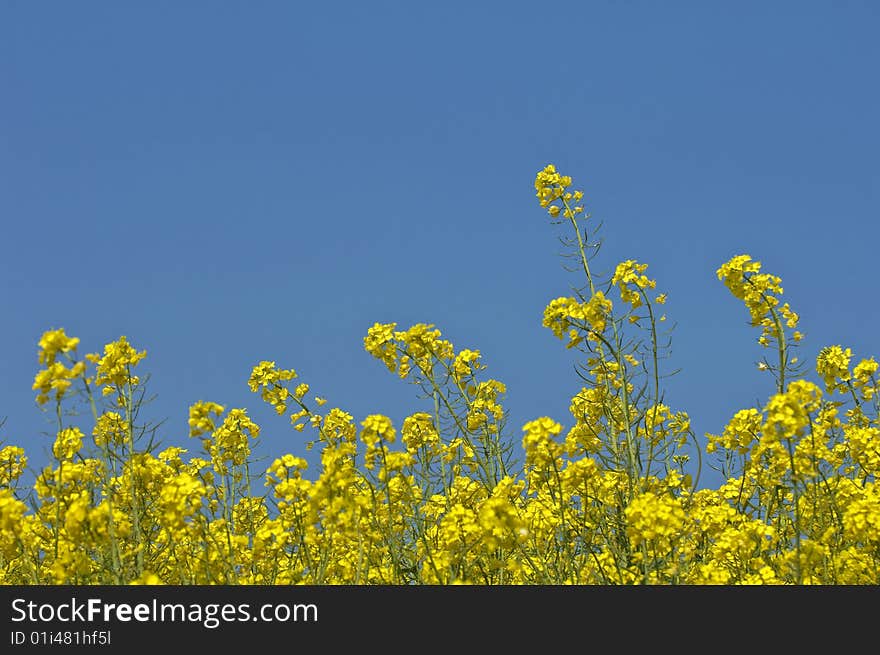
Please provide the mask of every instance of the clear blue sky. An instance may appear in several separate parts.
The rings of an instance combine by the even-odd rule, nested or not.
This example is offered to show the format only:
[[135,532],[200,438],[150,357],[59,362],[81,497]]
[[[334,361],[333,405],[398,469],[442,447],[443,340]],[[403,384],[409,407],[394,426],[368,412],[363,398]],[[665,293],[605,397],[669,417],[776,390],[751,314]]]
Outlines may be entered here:
[[579,388],[571,354],[540,324],[544,306],[576,281],[561,268],[555,231],[534,198],[534,173],[552,161],[585,190],[588,210],[605,225],[600,268],[631,257],[648,263],[677,325],[669,366],[683,369],[668,385],[667,403],[690,412],[695,432],[718,431],[737,409],[766,401],[774,385],[754,367],[761,354],[743,308],[714,276],[719,264],[746,251],[783,279],[787,299],[802,318],[802,359],[812,360],[823,345],[843,344],[860,357],[878,355],[877,246],[880,241],[880,84],[880,6],[872,2],[559,2],[541,7],[533,2],[260,2],[42,3],[7,0],[0,7],[0,417],[8,418],[0,438],[27,447],[34,464],[42,464],[51,424],[36,406],[32,389],[40,333],[59,326],[81,339],[81,352],[93,352],[122,335],[149,354],[141,365],[157,398],[148,411],[167,443],[186,445],[187,406],[200,398],[247,409],[263,427],[264,453],[303,453],[303,438],[247,389],[251,367],[264,358],[295,369],[314,390],[356,417],[385,412],[399,425],[406,413],[422,408],[414,392],[363,351],[362,338],[373,322],[435,323],[456,346],[481,349],[490,374],[507,383],[511,434],[519,442],[522,423],[546,414],[570,426],[569,399]]

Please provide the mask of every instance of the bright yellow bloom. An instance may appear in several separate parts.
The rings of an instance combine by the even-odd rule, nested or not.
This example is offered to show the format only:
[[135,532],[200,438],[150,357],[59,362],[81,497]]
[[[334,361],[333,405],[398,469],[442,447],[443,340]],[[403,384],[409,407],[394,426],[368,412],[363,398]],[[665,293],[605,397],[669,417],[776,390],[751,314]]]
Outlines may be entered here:
[[376,446],[381,440],[392,444],[395,439],[396,433],[391,421],[387,416],[375,414],[366,417],[362,422],[361,441],[368,446]]
[[638,546],[644,542],[651,542],[656,541],[668,547],[669,541],[678,534],[684,525],[686,516],[680,500],[667,495],[659,496],[651,492],[646,492],[633,500],[627,507],[625,511],[627,522],[626,531],[634,546]]
[[15,446],[5,446],[0,451],[0,488],[9,488],[22,474],[26,468],[28,460],[26,456],[23,448]]
[[465,377],[473,374],[475,370],[479,370],[481,366],[479,363],[480,351],[464,349],[456,355],[453,365],[453,374],[458,381]]
[[188,424],[190,428],[190,437],[196,437],[211,432],[216,429],[215,421],[211,416],[219,417],[224,411],[224,406],[211,402],[203,401],[199,401],[190,406]]
[[407,417],[404,420],[402,430],[402,440],[409,452],[414,453],[424,447],[431,447],[440,443],[440,439],[439,434],[434,426],[433,417],[429,414],[421,412]]
[[[573,192],[566,191],[572,183],[572,178],[558,173],[554,165],[550,164],[536,174],[535,187],[540,206],[547,208],[550,215],[555,218],[562,212],[563,216],[570,219],[574,219],[576,215],[583,212],[583,206],[571,207],[570,202],[573,201],[577,202],[583,198],[583,192],[578,190]],[[559,205],[551,204],[560,199],[563,204]]]
[[483,542],[489,549],[500,548],[511,548],[517,543],[525,540],[529,534],[525,523],[512,503],[506,498],[493,497],[485,500],[481,505],[478,511],[478,521],[483,531]]
[[364,347],[367,352],[381,361],[386,365],[391,372],[395,372],[397,367],[397,356],[396,347],[393,340],[396,323],[391,323],[385,324],[375,323],[368,331],[367,335],[364,339]]
[[72,460],[74,455],[79,452],[83,444],[83,433],[76,427],[66,428],[58,432],[56,438],[52,451],[54,456],[61,461],[65,461]]
[[780,301],[778,295],[783,293],[780,277],[761,272],[761,263],[753,260],[749,255],[737,255],[720,267],[716,272],[718,279],[723,281],[733,295],[744,302],[750,313],[752,326],[762,327],[762,334],[758,342],[767,347],[772,339],[779,339],[783,323],[790,328],[797,328],[799,318],[787,303],[779,307]]
[[740,454],[745,454],[749,452],[753,444],[759,439],[763,421],[763,416],[759,411],[753,408],[738,411],[725,427],[721,436],[709,434],[707,436],[709,441],[707,447],[708,452],[714,452],[719,446],[725,449],[738,452]]
[[580,302],[570,297],[563,297],[552,300],[544,311],[543,326],[552,330],[556,337],[562,339],[566,333],[569,337],[568,348],[573,347],[582,341],[581,332],[588,335],[603,334],[613,306],[611,300],[606,298],[601,291],[597,291],[588,302]]
[[816,364],[816,369],[818,373],[823,379],[827,392],[831,393],[838,388],[837,380],[844,382],[850,379],[849,366],[850,359],[852,355],[852,351],[848,348],[844,350],[838,345],[833,345],[822,349],[817,357]]
[[854,367],[852,375],[854,387],[861,390],[861,399],[867,401],[871,401],[877,391],[877,383],[874,377],[878,369],[878,363],[873,357],[867,360],[862,360]]
[[45,369],[40,371],[36,374],[32,388],[39,391],[36,401],[41,405],[48,402],[50,392],[55,391],[55,400],[60,402],[62,398],[70,387],[73,380],[83,376],[85,369],[85,362],[77,362],[71,368],[65,367],[61,362],[55,361]]
[[562,426],[548,417],[542,417],[527,423],[523,427],[524,436],[522,442],[526,457],[526,465],[531,466],[553,466],[563,452],[563,445],[555,440],[562,430]]
[[763,438],[768,443],[785,438],[802,437],[810,425],[810,413],[818,409],[822,394],[821,390],[815,385],[807,381],[801,380],[796,380],[790,383],[786,392],[772,396],[764,410],[767,416],[763,431]]
[[18,555],[18,535],[23,535],[27,505],[14,497],[12,490],[0,488],[0,556],[9,561],[14,561]]
[[122,389],[128,384],[135,386],[139,384],[139,378],[131,374],[131,370],[146,356],[146,351],[137,352],[130,344],[125,336],[121,336],[117,341],[105,345],[103,356],[98,354],[87,354],[86,358],[97,365],[97,372],[95,383],[100,386],[105,385],[104,394],[112,392],[113,388]]
[[274,361],[268,361],[264,360],[254,367],[248,381],[249,389],[253,392],[260,391],[263,400],[274,407],[277,414],[285,414],[287,407],[287,403],[290,393],[283,383],[296,378],[298,373],[292,369],[278,369]]
[[58,329],[44,332],[38,343],[40,350],[38,357],[40,364],[49,367],[54,364],[58,353],[67,353],[75,350],[81,339],[72,337],[68,337],[63,329]]
[[126,422],[120,414],[116,412],[106,412],[97,418],[98,419],[92,433],[96,445],[102,448],[109,445],[113,445],[117,446],[122,445],[127,442],[129,429]]
[[880,545],[880,487],[872,482],[865,485],[856,498],[851,501],[844,513],[843,520],[846,536],[850,539],[869,544],[876,548]]
[[251,452],[250,442],[259,436],[260,428],[247,415],[245,409],[232,409],[219,427],[215,429],[207,443],[208,449],[211,455],[215,471],[224,475],[228,470],[228,465],[241,466],[246,462]]
[[197,479],[186,473],[181,473],[166,481],[162,489],[158,500],[162,511],[161,517],[163,525],[171,529],[180,529],[184,527],[187,520],[192,518],[201,505],[205,490],[203,484]]
[[[647,268],[647,264],[641,264],[634,260],[627,260],[618,264],[612,279],[612,284],[617,284],[622,301],[631,305],[632,309],[636,309],[642,305],[641,292],[656,288],[656,282],[643,274]],[[662,296],[661,305],[665,300],[665,296]]]

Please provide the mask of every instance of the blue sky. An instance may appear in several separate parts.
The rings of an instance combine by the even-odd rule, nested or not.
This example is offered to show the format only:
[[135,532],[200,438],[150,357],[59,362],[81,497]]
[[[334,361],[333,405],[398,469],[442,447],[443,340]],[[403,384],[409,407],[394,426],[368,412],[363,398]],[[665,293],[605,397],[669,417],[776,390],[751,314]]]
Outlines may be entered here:
[[876,83],[880,10],[873,2],[560,2],[543,9],[526,2],[362,3],[42,3],[6,1],[0,8],[0,297],[0,418],[7,417],[0,438],[26,447],[35,465],[42,465],[51,424],[36,406],[31,384],[38,368],[36,343],[44,330],[63,326],[90,353],[122,335],[149,354],[140,365],[157,397],[147,411],[168,444],[186,445],[187,407],[200,398],[247,409],[262,426],[266,454],[303,453],[304,439],[246,388],[250,369],[263,358],[297,370],[312,389],[361,420],[369,413],[387,413],[398,426],[407,413],[423,408],[414,392],[363,351],[362,338],[373,322],[433,323],[459,348],[480,348],[489,374],[507,383],[511,437],[520,440],[522,423],[545,414],[569,426],[568,401],[580,387],[572,355],[540,324],[544,306],[579,281],[561,269],[557,234],[534,198],[534,173],[551,161],[583,188],[593,220],[604,222],[600,269],[624,259],[643,260],[669,298],[667,313],[676,324],[669,367],[682,370],[667,383],[667,403],[690,412],[695,432],[719,431],[737,409],[765,402],[774,384],[754,366],[762,354],[743,308],[714,276],[719,264],[746,251],[783,279],[786,298],[801,316],[803,360],[812,360],[823,345],[843,344],[860,357],[878,355],[876,293],[880,198],[880,88]]

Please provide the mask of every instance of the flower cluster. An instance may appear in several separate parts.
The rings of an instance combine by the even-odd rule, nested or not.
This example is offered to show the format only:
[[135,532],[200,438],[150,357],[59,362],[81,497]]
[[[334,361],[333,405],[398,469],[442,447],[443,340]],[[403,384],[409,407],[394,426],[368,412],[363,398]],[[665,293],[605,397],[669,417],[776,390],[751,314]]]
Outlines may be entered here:
[[583,199],[583,192],[579,190],[572,191],[568,190],[572,183],[572,178],[558,173],[553,164],[547,166],[536,175],[535,184],[536,194],[542,207],[547,208],[549,214],[555,218],[561,214],[566,218],[572,219],[585,211],[582,205],[573,205]]
[[[717,270],[717,278],[723,281],[733,295],[744,302],[749,311],[752,325],[762,327],[762,333],[758,340],[762,346],[768,347],[772,339],[779,339],[782,321],[790,330],[798,327],[799,315],[792,310],[788,303],[780,304],[779,296],[783,293],[780,277],[766,273],[761,273],[761,262],[755,261],[746,253],[732,258]],[[801,332],[795,331],[792,336],[794,341],[800,341],[803,336]]]
[[[39,391],[37,402],[42,406],[50,400],[50,393],[54,391],[54,399],[59,402],[71,386],[74,380],[82,376],[85,371],[85,363],[81,361],[76,361],[74,355],[80,339],[66,336],[64,329],[46,331],[39,340],[38,362],[46,367],[36,374],[33,385],[33,389]],[[66,366],[58,358],[59,354],[66,356],[71,366]]]
[[[399,422],[374,412],[358,419],[340,407],[328,407],[295,372],[266,359],[253,367],[246,385],[298,431],[313,435],[303,450],[318,446],[316,467],[299,453],[280,454],[261,472],[254,446],[263,431],[245,410],[207,401],[191,403],[183,435],[141,423],[144,382],[134,372],[146,356],[123,337],[106,345],[102,353],[77,359],[78,340],[57,328],[40,337],[34,388],[39,406],[52,405],[56,422],[48,464],[27,484],[28,456],[18,445],[0,446],[0,584],[879,584],[880,576],[880,402],[877,361],[837,344],[821,349],[814,362],[817,382],[795,377],[789,350],[799,340],[798,317],[782,299],[781,281],[745,254],[732,258],[717,273],[761,330],[760,344],[778,355],[776,386],[758,406],[739,409],[718,434],[694,435],[689,414],[666,403],[655,306],[665,301],[643,263],[624,259],[602,283],[589,269],[590,252],[577,221],[583,196],[552,164],[537,172],[535,186],[540,206],[578,232],[573,244],[588,280],[570,295],[549,302],[542,323],[574,350],[580,389],[570,398],[568,426],[546,415],[524,423],[520,434],[521,462],[516,459],[504,404],[508,386],[487,375],[482,351],[456,347],[432,324],[375,323],[362,341],[366,352],[418,391],[425,404]],[[699,488],[698,479],[705,455],[724,480],[717,488]],[[92,408],[91,423],[66,409],[75,394]],[[155,446],[169,438],[189,436],[199,452],[177,445]],[[608,296],[616,287],[621,299],[617,310]]]

